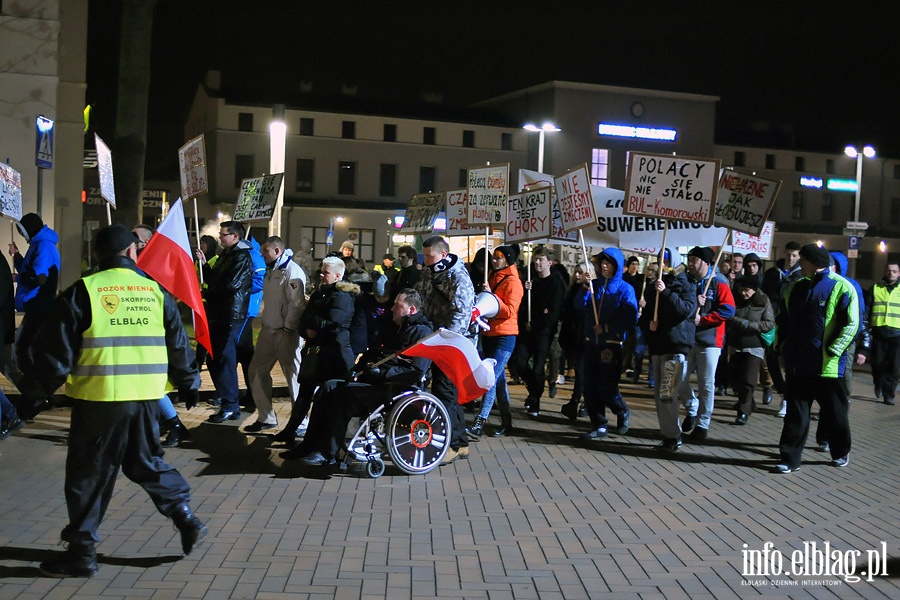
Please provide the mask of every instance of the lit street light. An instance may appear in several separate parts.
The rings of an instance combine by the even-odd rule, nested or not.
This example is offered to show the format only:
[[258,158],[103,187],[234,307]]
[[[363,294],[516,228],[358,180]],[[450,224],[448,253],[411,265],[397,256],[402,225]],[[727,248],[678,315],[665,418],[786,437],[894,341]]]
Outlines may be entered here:
[[[876,151],[872,145],[865,145],[860,153],[854,145],[846,145],[844,152],[848,157],[856,159],[856,186],[854,208],[854,225],[859,222],[861,197],[862,173],[863,157],[871,159],[876,156]],[[850,262],[847,275],[851,277],[855,277],[856,257],[851,257],[853,258]]]
[[530,132],[539,132],[539,138],[538,172],[543,173],[544,147],[545,147],[545,133],[550,132],[557,132],[562,130],[549,122],[545,122],[539,127],[532,123],[525,124],[522,128]]
[[[270,163],[269,174],[285,173],[286,137],[287,127],[285,121],[285,105],[276,103],[273,107],[273,118],[269,125],[270,137]],[[278,194],[273,216],[269,223],[269,236],[276,235],[281,236],[281,216],[284,193],[284,183],[283,181]]]

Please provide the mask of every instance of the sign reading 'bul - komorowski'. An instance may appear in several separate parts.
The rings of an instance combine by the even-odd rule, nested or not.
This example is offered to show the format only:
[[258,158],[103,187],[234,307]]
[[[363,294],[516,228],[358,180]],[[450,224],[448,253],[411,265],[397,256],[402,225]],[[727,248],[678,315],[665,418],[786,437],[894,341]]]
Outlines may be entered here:
[[626,194],[623,212],[630,215],[651,217],[696,223],[712,224],[715,214],[719,170],[721,166],[721,160],[670,155],[631,153],[626,184]]

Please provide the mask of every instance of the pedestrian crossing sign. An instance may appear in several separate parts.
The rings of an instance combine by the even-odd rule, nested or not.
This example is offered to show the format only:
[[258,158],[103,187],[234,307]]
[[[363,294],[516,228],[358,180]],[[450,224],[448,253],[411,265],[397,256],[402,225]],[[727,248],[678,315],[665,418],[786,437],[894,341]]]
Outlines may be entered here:
[[54,129],[54,121],[43,116],[39,115],[36,119],[36,166],[43,169],[53,169],[54,139],[53,133]]

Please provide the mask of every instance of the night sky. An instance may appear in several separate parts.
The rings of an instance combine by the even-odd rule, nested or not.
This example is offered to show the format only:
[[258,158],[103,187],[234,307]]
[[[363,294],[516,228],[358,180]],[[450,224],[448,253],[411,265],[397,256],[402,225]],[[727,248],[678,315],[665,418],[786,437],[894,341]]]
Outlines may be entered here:
[[[412,12],[372,3],[358,10],[353,3],[260,1],[231,6],[230,2],[159,0],[154,27],[148,177],[174,170],[188,106],[206,69],[221,69],[226,86],[240,82],[277,89],[294,87],[302,80],[315,82],[317,88],[336,88],[342,83],[358,85],[359,93],[391,98],[417,97],[421,91],[442,93],[446,103],[461,105],[551,80],[559,80],[717,95],[717,142],[778,147],[839,154],[846,143],[873,143],[881,156],[900,159],[900,121],[895,114],[900,82],[896,74],[897,43],[892,20],[872,9],[869,16],[853,12],[864,5],[832,5],[808,2],[760,3],[767,8],[728,8],[729,3],[595,2],[580,10],[548,3],[538,10],[507,1],[446,3]],[[96,131],[106,140],[113,136],[118,36],[117,2],[91,0],[88,59],[88,101],[94,103]]]

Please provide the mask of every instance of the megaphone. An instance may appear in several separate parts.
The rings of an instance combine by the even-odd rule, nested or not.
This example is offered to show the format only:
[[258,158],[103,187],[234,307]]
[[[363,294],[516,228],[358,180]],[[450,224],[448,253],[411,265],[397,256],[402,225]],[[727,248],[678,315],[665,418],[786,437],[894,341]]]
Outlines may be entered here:
[[472,321],[479,317],[486,319],[492,318],[498,314],[500,308],[498,299],[494,293],[483,291],[476,296],[476,301],[473,308]]

